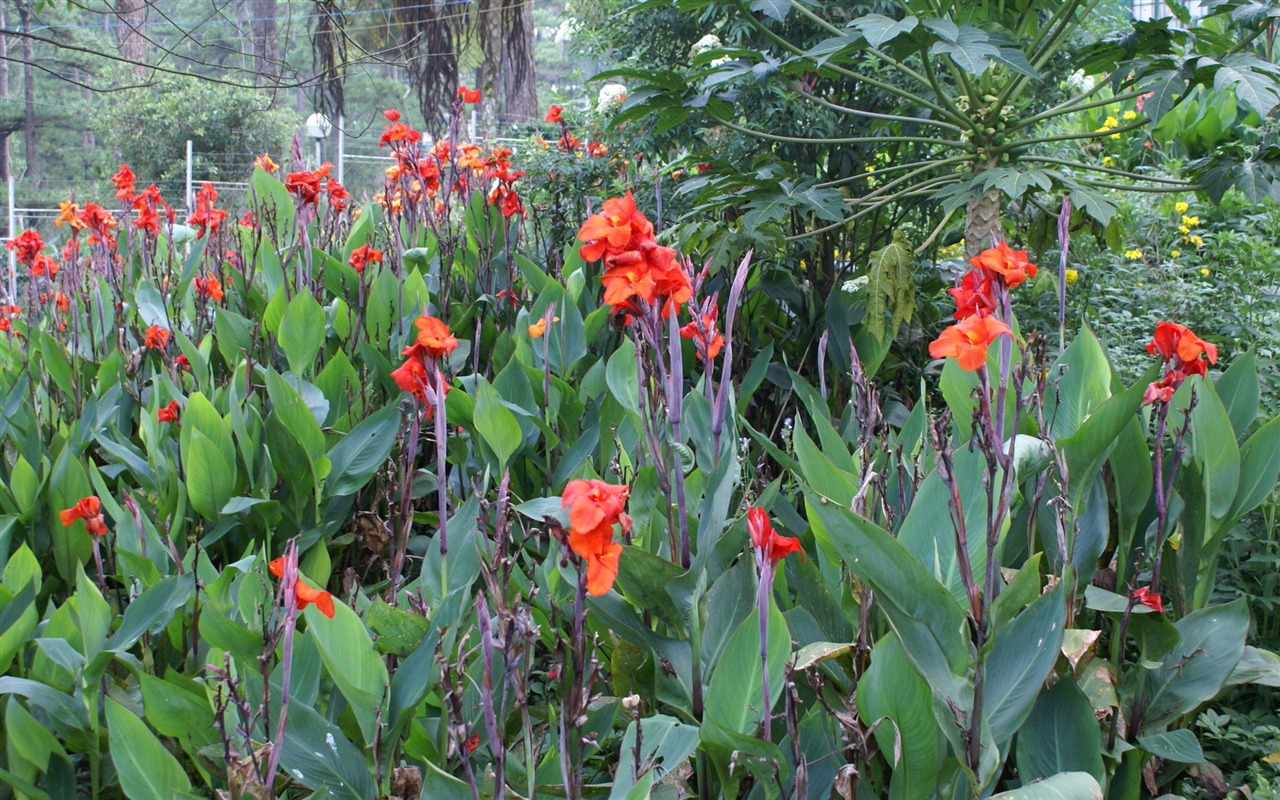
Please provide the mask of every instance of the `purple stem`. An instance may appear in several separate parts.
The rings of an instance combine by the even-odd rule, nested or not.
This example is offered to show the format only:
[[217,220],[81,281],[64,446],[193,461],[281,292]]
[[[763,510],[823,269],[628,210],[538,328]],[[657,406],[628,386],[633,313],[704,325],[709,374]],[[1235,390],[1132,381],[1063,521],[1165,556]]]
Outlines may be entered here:
[[[671,436],[674,444],[679,445],[682,439],[681,431],[683,388],[683,366],[680,348],[680,339],[676,314],[672,313],[668,319],[669,358],[670,364],[666,385],[668,416],[671,427]],[[687,570],[691,562],[687,508],[682,461],[673,449],[671,460],[675,483],[680,539],[680,565]]]
[[720,439],[727,415],[729,379],[733,353],[734,327],[738,305],[749,271],[753,250],[748,250],[738,267],[730,292],[726,315],[725,335],[725,345],[721,370],[720,384],[717,390],[716,401],[712,411],[712,420],[713,450],[718,456],[720,449]]
[[1058,284],[1060,350],[1065,350],[1066,281],[1066,275],[1070,238],[1069,223],[1071,212],[1071,203],[1068,195],[1064,193],[1058,221],[1058,234],[1060,249],[1060,258]]
[[759,572],[757,600],[762,678],[762,718],[763,722],[762,737],[765,742],[771,742],[771,705],[770,678],[768,664],[768,628],[769,596],[772,590],[773,576],[773,568],[768,558],[757,547],[756,554]]
[[296,596],[296,586],[298,579],[298,557],[296,541],[290,541],[286,548],[282,590],[285,615],[281,672],[281,703],[276,732],[272,745],[265,777],[264,797],[273,797],[272,788],[284,745],[285,730],[290,696],[293,638],[296,626],[297,609]]

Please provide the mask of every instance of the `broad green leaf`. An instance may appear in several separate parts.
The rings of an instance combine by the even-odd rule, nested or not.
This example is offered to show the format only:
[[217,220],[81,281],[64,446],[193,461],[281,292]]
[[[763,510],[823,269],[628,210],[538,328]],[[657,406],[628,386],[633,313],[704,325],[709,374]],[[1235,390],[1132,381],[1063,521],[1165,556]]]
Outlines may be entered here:
[[202,691],[198,694],[179,684],[143,672],[139,675],[146,719],[163,735],[177,737],[191,737],[200,741],[213,734],[212,728],[214,719],[213,708],[207,695]]
[[1246,440],[1240,451],[1240,475],[1236,494],[1226,518],[1232,520],[1242,517],[1258,506],[1272,493],[1280,470],[1280,417],[1276,417],[1265,424]]
[[820,548],[833,561],[842,561],[862,580],[876,590],[878,602],[901,641],[908,657],[932,688],[939,702],[965,710],[972,703],[972,689],[963,677],[972,666],[974,655],[973,647],[968,637],[964,611],[952,596],[912,555],[905,547],[885,530],[844,508],[806,494],[807,515]]
[[1017,789],[993,795],[990,800],[1102,800],[1103,792],[1096,779],[1087,773],[1081,772],[1065,772],[1053,776],[1045,780],[1029,783]]
[[1215,382],[1215,389],[1227,412],[1237,439],[1244,435],[1257,417],[1259,407],[1260,387],[1257,373],[1256,356],[1254,351],[1250,350],[1238,358]]
[[871,664],[857,686],[857,706],[860,717],[868,726],[886,717],[890,722],[876,726],[875,736],[880,748],[893,768],[889,794],[890,800],[915,800],[930,797],[937,790],[940,768],[947,754],[947,740],[940,732],[934,714],[929,686],[908,659],[897,636],[891,632],[877,642],[871,652]]
[[625,408],[638,416],[640,412],[639,405],[639,391],[634,344],[625,338],[608,360],[606,370],[606,381],[609,389],[615,399]]
[[1205,757],[1197,738],[1190,730],[1178,729],[1140,737],[1138,741],[1138,746],[1149,753],[1165,760],[1186,764],[1199,764],[1205,762]]
[[1249,620],[1245,602],[1241,599],[1228,604],[1209,607],[1194,612],[1175,623],[1181,638],[1156,669],[1130,672],[1121,687],[1143,711],[1141,731],[1158,731],[1174,719],[1193,710],[1218,694],[1242,657]]
[[194,575],[189,574],[166,577],[148,589],[126,606],[120,626],[107,642],[108,647],[115,650],[129,649],[144,633],[157,633],[167,627],[174,615],[193,595],[195,588]]
[[[752,735],[765,716],[762,708],[763,692],[759,616],[754,612],[738,626],[721,656],[707,688],[705,710],[706,718],[729,731]],[[781,694],[786,661],[791,652],[791,642],[785,618],[771,600],[769,604],[768,625],[768,666],[770,681],[770,709]]]
[[634,606],[653,612],[661,620],[678,631],[683,631],[686,627],[684,615],[678,612],[667,588],[683,574],[681,568],[669,560],[655,555],[644,549],[625,545],[619,561],[619,571],[616,587]]
[[1016,759],[1019,774],[1024,781],[1048,778],[1060,772],[1084,772],[1099,780],[1105,779],[1100,728],[1088,698],[1069,676],[1064,676],[1049,690],[1040,694],[1027,721],[1017,734]]
[[236,473],[234,462],[227,462],[216,444],[198,429],[194,429],[190,435],[187,455],[183,462],[188,498],[193,509],[207,520],[215,521],[220,518],[220,511],[234,494]]
[[[638,737],[640,742],[640,765],[646,776],[659,776],[673,772],[697,749],[700,734],[697,726],[686,724],[672,717],[659,715],[629,723],[619,752],[631,754],[635,752]],[[634,758],[620,759],[610,796],[613,800],[629,797],[638,777],[633,772]],[[637,723],[643,733],[637,734]]]
[[191,784],[180,764],[155,736],[141,719],[114,699],[108,698],[106,704],[110,753],[124,794],[132,800],[170,800],[182,793],[191,792]]
[[304,611],[308,624],[308,635],[312,636],[318,647],[328,673],[352,707],[366,743],[372,743],[375,738],[378,710],[383,703],[388,681],[387,669],[376,649],[363,622],[350,607],[335,598],[335,616],[328,620],[312,605]]
[[300,376],[309,372],[326,336],[326,322],[324,310],[309,292],[303,291],[295,295],[289,303],[280,323],[278,334],[278,342],[286,357],[292,372]]
[[327,452],[331,467],[325,486],[329,495],[345,496],[353,494],[363,488],[378,469],[385,464],[395,443],[401,420],[399,409],[394,406],[388,406],[376,412],[361,422]]
[[[866,288],[866,312],[864,321],[867,331],[879,341],[896,338],[899,326],[910,322],[915,310],[915,287],[912,275],[915,259],[911,248],[903,237],[896,236],[892,242],[871,255],[868,270],[869,283]],[[889,317],[887,328],[885,318],[887,313]]]
[[1207,381],[1199,381],[1196,385],[1197,402],[1191,414],[1191,454],[1201,467],[1210,514],[1217,521],[1223,519],[1231,509],[1237,493],[1241,470],[1241,458],[1230,419],[1212,384]]
[[514,413],[503,404],[494,387],[481,377],[476,382],[476,404],[473,417],[476,428],[487,445],[493,450],[499,461],[499,470],[505,469],[510,463],[513,455],[519,450],[523,439],[520,425]]
[[1007,742],[1025,721],[1045,680],[1056,662],[1063,642],[1065,623],[1063,588],[1060,583],[1055,589],[1041,596],[1019,615],[1004,629],[995,631],[990,651],[986,661],[986,691],[983,708],[994,739],[1000,743]]
[[1111,396],[1111,368],[1100,342],[1089,327],[1085,326],[1049,370],[1050,386],[1046,391],[1046,402],[1045,418],[1049,423],[1054,440],[1072,436],[1091,413]]

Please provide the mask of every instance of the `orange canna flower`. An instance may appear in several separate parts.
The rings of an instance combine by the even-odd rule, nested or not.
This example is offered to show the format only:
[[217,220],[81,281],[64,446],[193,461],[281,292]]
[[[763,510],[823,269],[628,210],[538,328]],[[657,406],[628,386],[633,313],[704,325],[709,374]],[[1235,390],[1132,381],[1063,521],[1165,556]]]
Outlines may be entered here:
[[198,295],[205,297],[215,302],[223,300],[225,295],[221,283],[217,277],[213,276],[205,278],[195,278],[193,282]]
[[712,305],[710,313],[701,315],[702,326],[700,330],[697,321],[692,321],[680,329],[680,335],[684,338],[693,340],[698,351],[700,357],[708,361],[715,359],[721,351],[724,345],[724,337],[716,330],[716,321],[718,314],[718,305]]
[[60,213],[54,221],[55,227],[61,227],[64,222],[68,224],[72,231],[79,231],[88,226],[79,218],[80,210],[78,204],[68,201],[59,203]]
[[416,344],[422,347],[425,353],[435,358],[439,358],[457,349],[457,341],[445,322],[435,317],[428,315],[424,315],[415,321],[418,332],[416,339]]
[[[314,604],[325,617],[332,619],[335,614],[335,607],[331,594],[327,591],[317,589],[305,583],[300,572],[295,581],[295,600],[298,611],[302,611],[309,605]],[[269,562],[269,570],[276,578],[284,578],[284,557],[279,557]]]
[[372,248],[367,245],[362,246],[354,249],[350,255],[348,263],[358,274],[362,274],[367,265],[371,263],[382,263],[383,255],[381,250]]
[[1136,601],[1140,604],[1148,607],[1160,613],[1164,613],[1163,599],[1160,594],[1150,590],[1150,587],[1142,587],[1131,592],[1130,598]]
[[480,102],[481,98],[481,93],[479,89],[471,89],[465,86],[460,86],[457,91],[457,96],[461,98],[464,104],[475,104]]
[[[536,339],[540,338],[545,335],[547,325],[547,321],[546,317],[542,317],[536,322],[528,326],[528,331],[531,338]],[[559,322],[561,319],[557,316],[552,318],[553,323]]]
[[1216,363],[1218,353],[1215,345],[1201,339],[1187,327],[1173,322],[1162,321],[1157,324],[1152,340],[1147,346],[1148,353],[1160,356],[1168,368],[1164,377],[1148,386],[1143,399],[1143,404],[1151,404],[1157,401],[1170,402],[1174,393],[1184,380],[1191,375],[1206,376],[1208,365]]
[[131,203],[136,198],[134,182],[135,180],[135,175],[127,164],[119,164],[119,171],[111,176],[111,180],[116,187],[116,198],[127,203]]
[[387,109],[382,112],[385,118],[390,122],[394,123],[400,121],[401,115],[399,111],[395,109]]
[[971,259],[972,265],[981,269],[989,276],[998,275],[1004,279],[1009,288],[1014,288],[1028,278],[1034,278],[1037,272],[1037,267],[1029,262],[1026,250],[1013,251],[1006,242],[1001,241],[996,247],[987,249]]
[[624,531],[630,528],[630,520],[624,511],[630,488],[625,485],[611,485],[599,480],[574,479],[567,484],[562,494],[562,508],[569,508],[570,528],[568,542],[570,549],[585,562],[587,570],[586,590],[590,595],[599,596],[608,592],[616,579],[622,547],[613,540],[613,526],[620,523]]
[[176,400],[171,400],[167,405],[157,410],[157,421],[161,423],[169,423],[178,421],[180,414],[180,406]]
[[268,153],[263,153],[263,154],[255,158],[255,166],[262,169],[268,173],[274,173],[278,170],[278,166],[272,160]]
[[766,511],[759,506],[752,506],[748,511],[748,525],[753,547],[775,565],[790,553],[797,552],[804,558],[803,549],[798,539],[779,535],[773,527]]
[[552,103],[544,119],[545,122],[550,123],[557,123],[561,122],[563,108]]
[[166,329],[157,325],[152,325],[146,330],[144,343],[147,348],[151,349],[162,350],[166,348],[170,337],[170,332]]
[[929,352],[932,358],[956,358],[960,367],[965,370],[974,371],[986,364],[987,346],[1002,334],[1013,335],[1009,326],[993,317],[974,315],[946,328],[930,345]]
[[69,527],[79,518],[85,521],[87,530],[91,535],[98,536],[106,534],[108,530],[103,516],[100,499],[96,496],[89,496],[81,499],[73,507],[59,511],[60,518],[63,525]]

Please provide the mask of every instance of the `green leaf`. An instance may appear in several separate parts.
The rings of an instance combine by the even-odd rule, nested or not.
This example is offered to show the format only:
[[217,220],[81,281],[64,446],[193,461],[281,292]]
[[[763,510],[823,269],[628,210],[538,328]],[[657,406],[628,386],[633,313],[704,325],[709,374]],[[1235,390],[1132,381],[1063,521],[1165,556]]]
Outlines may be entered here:
[[172,619],[175,612],[189,600],[195,591],[194,575],[189,574],[166,577],[147,589],[138,597],[129,603],[125,609],[120,626],[107,642],[109,648],[115,650],[127,650],[145,633],[156,633],[164,629]]
[[1046,678],[1052,670],[1061,649],[1065,629],[1063,588],[1060,583],[1054,590],[1043,595],[1030,605],[1003,630],[995,631],[986,665],[987,670],[984,712],[995,742],[1007,742],[1025,721]]
[[1082,772],[1064,772],[1042,781],[1029,783],[1017,789],[993,795],[990,800],[1103,800],[1103,794],[1098,782],[1093,776]]
[[324,310],[310,293],[305,291],[297,293],[290,302],[281,320],[278,333],[279,344],[286,356],[292,372],[297,375],[302,375],[310,370],[326,336],[326,323]]
[[497,392],[491,384],[482,377],[475,382],[476,402],[473,417],[477,431],[499,459],[499,470],[505,469],[510,463],[513,455],[519,451],[523,439],[520,425],[514,413],[503,404]]
[[929,50],[931,56],[941,55],[949,57],[960,69],[974,76],[982,75],[990,66],[992,60],[1002,60],[1001,50],[991,43],[990,37],[986,32],[971,25],[956,26],[948,20],[933,19],[924,21],[924,26],[935,32],[940,38],[932,44]]
[[806,494],[807,515],[820,548],[833,561],[843,560],[856,575],[874,589],[882,609],[901,641],[908,657],[932,688],[940,702],[963,710],[972,704],[972,689],[964,677],[973,663],[974,651],[968,636],[964,612],[948,590],[931,575],[904,546],[885,530],[846,509]]
[[163,735],[177,737],[189,737],[200,739],[214,735],[212,728],[214,719],[213,709],[208,697],[203,691],[198,694],[179,684],[142,672],[139,676],[146,718]]
[[[887,334],[896,337],[899,326],[910,322],[915,310],[915,287],[912,275],[914,256],[910,247],[903,238],[896,236],[892,242],[871,255],[868,274],[869,282],[866,288],[867,309],[864,319],[866,330],[879,341],[885,340]],[[890,317],[887,329],[885,321],[886,312]]]
[[881,14],[873,13],[861,16],[851,22],[849,26],[858,30],[872,48],[878,48],[901,34],[913,32],[919,24],[919,20],[914,16],[909,16],[896,20]]
[[378,710],[382,704],[388,681],[387,669],[362,621],[350,607],[335,599],[335,616],[328,620],[312,605],[305,610],[308,626],[308,634],[314,638],[328,673],[352,707],[366,743],[372,743],[375,739]]
[[1016,758],[1019,775],[1025,780],[1045,779],[1061,772],[1085,772],[1100,781],[1105,779],[1100,728],[1088,698],[1069,676],[1064,676],[1048,691],[1039,696],[1026,723],[1017,733]]
[[639,405],[639,389],[634,345],[629,338],[625,338],[608,360],[606,370],[606,383],[613,397],[626,409],[638,416],[640,412]]
[[1214,519],[1220,520],[1227,516],[1235,500],[1241,472],[1241,459],[1230,419],[1211,382],[1201,380],[1196,385],[1197,404],[1192,411],[1191,442],[1190,453],[1201,467],[1209,510]]
[[[700,736],[699,727],[683,723],[673,717],[658,715],[629,723],[622,743],[620,753],[633,754],[639,737],[640,751],[641,776],[636,776],[633,771],[634,758],[621,758],[610,795],[614,800],[627,797],[638,777],[649,776],[661,776],[675,771],[696,750]],[[639,724],[641,733],[636,732]]]
[[1260,389],[1257,372],[1255,353],[1251,350],[1238,358],[1215,382],[1215,389],[1225,408],[1230,419],[1237,439],[1244,435],[1257,417],[1259,406]]
[[[754,612],[738,626],[718,662],[707,689],[705,709],[706,719],[730,731],[743,734],[753,734],[765,716],[762,710],[763,680],[758,612]],[[786,661],[791,651],[791,642],[785,618],[771,600],[769,604],[768,629],[768,666],[770,678],[770,708],[781,694]]]
[[1199,764],[1205,762],[1205,757],[1197,738],[1190,730],[1179,729],[1140,737],[1138,741],[1138,746],[1149,753],[1165,760],[1185,764]]
[[365,486],[372,477],[386,462],[395,443],[401,420],[399,409],[394,406],[388,406],[376,412],[361,422],[327,452],[331,468],[325,487],[330,496],[345,496],[354,494]]
[[1214,75],[1214,91],[1225,93],[1233,90],[1236,98],[1265,119],[1280,101],[1280,96],[1275,77],[1268,65],[1252,53],[1241,53],[1225,57]]
[[177,794],[191,792],[191,784],[180,764],[155,736],[142,720],[114,699],[108,697],[105,708],[108,725],[109,751],[118,776],[123,793],[132,800],[172,800]]
[[1254,509],[1270,496],[1280,472],[1280,417],[1276,417],[1261,427],[1245,442],[1240,451],[1240,476],[1236,494],[1226,518],[1230,520],[1240,518]]
[[759,12],[779,22],[784,22],[790,10],[791,4],[790,0],[751,0],[750,11]]
[[871,664],[857,685],[857,708],[863,722],[868,725],[886,717],[892,724],[879,724],[875,730],[876,740],[893,769],[890,781],[889,800],[909,800],[931,797],[937,788],[942,764],[947,754],[946,741],[939,730],[934,714],[930,688],[907,657],[897,636],[891,633],[878,641],[871,652]]
[[617,587],[633,606],[654,612],[663,622],[679,631],[686,630],[685,618],[677,610],[668,588],[683,572],[680,567],[668,560],[655,555],[641,548],[628,545],[623,547],[623,553],[619,560]]
[[402,658],[416,650],[425,640],[430,627],[429,621],[425,617],[394,608],[380,598],[376,598],[368,610],[368,622],[370,630],[376,635],[376,646],[379,652],[392,654]]
[[1111,368],[1100,342],[1089,327],[1085,325],[1050,369],[1050,381],[1057,381],[1057,391],[1047,391],[1045,417],[1049,420],[1054,440],[1072,436],[1093,411],[1111,396]]
[[228,462],[223,458],[218,446],[199,429],[192,429],[186,456],[183,463],[188,496],[192,509],[208,520],[215,521],[220,518],[220,511],[234,494],[236,473],[234,462]]
[[1249,620],[1244,600],[1240,599],[1228,604],[1209,607],[1194,612],[1175,623],[1181,638],[1156,669],[1130,672],[1121,688],[1131,690],[1134,704],[1143,710],[1141,733],[1161,729],[1170,721],[1192,710],[1217,695],[1242,657]]

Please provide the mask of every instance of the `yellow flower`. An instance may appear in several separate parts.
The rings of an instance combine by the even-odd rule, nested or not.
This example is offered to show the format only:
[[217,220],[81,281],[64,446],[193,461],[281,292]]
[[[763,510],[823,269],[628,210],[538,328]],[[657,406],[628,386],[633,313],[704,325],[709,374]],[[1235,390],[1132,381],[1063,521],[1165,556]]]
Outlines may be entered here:
[[806,259],[801,259],[799,263],[799,269],[802,271],[807,271],[807,267],[808,267]]
[[1144,286],[1144,283],[1142,282],[1138,282],[1134,285],[1136,285],[1136,287],[1140,288]]
[[1132,110],[1127,110],[1122,114],[1124,121],[1132,121],[1137,119],[1138,115],[1136,111]]
[[[547,325],[547,319],[544,316],[535,323],[528,326],[529,335],[534,339],[541,338],[545,333]],[[560,322],[560,317],[552,317],[552,322]]]
[[1197,235],[1193,235],[1188,238],[1189,243],[1193,244],[1198,248],[1204,245],[1204,240],[1202,236]]
[[1114,159],[1110,156],[1105,156],[1102,160],[1102,165],[1108,167],[1114,165]]
[[1179,231],[1183,234],[1189,234],[1191,229],[1191,228],[1184,224],[1179,226]]
[[1198,216],[1191,216],[1183,215],[1181,219],[1183,225],[1193,227],[1200,224],[1200,220]]
[[1078,282],[1079,273],[1076,269],[1068,268],[1065,272],[1065,281],[1068,286],[1073,285]]
[[1170,252],[1170,258],[1178,258],[1181,254],[1179,249],[1175,249]]
[[1200,271],[1201,275],[1206,276],[1210,275],[1211,274],[1211,270],[1210,269],[1206,267],[1207,268],[1202,268]]
[[1105,128],[1113,128],[1118,126],[1119,120],[1113,116],[1109,116],[1105,119],[1103,124]]
[[1175,205],[1175,212],[1180,214],[1184,213],[1189,210],[1189,203],[1182,201],[1178,201]]
[[1124,253],[1125,258],[1132,260],[1141,259],[1143,255],[1143,250],[1134,248],[1136,249],[1127,249]]

